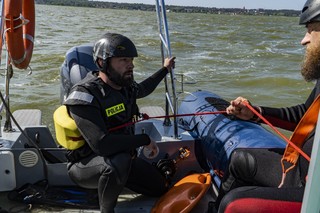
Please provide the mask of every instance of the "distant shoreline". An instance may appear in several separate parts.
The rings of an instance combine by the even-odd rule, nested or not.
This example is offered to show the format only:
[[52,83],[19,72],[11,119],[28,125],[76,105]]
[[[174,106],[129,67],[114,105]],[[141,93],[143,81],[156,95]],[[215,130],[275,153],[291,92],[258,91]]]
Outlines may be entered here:
[[[299,16],[301,12],[297,10],[281,9],[282,10],[264,9],[261,8],[257,9],[235,8],[226,8],[204,7],[184,6],[166,5],[166,9],[170,12],[183,13],[200,13],[219,14],[242,15],[252,15],[257,16],[255,15],[266,16],[288,16],[295,17]],[[131,3],[126,3],[104,2],[100,1],[78,0],[34,0],[38,4],[56,5],[65,6],[90,7],[97,8],[120,9],[134,10],[149,11],[155,11],[155,6],[146,4],[136,3],[135,4]]]

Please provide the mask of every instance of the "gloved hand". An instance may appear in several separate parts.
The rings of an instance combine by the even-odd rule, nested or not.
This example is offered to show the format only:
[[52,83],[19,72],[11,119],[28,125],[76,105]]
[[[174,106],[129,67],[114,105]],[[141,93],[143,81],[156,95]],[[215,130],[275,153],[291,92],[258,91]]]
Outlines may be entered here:
[[159,148],[154,140],[151,139],[151,141],[149,145],[144,146],[143,151],[144,156],[149,159],[153,159],[157,157],[159,153]]

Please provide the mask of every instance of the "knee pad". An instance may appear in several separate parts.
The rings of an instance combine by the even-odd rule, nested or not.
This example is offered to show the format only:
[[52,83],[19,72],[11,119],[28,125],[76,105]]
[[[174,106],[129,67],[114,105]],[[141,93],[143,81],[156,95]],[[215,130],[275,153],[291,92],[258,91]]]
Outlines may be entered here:
[[250,179],[254,177],[257,171],[257,164],[255,156],[245,150],[235,150],[232,155],[231,157],[230,164],[229,168],[232,175],[237,178],[246,179]]

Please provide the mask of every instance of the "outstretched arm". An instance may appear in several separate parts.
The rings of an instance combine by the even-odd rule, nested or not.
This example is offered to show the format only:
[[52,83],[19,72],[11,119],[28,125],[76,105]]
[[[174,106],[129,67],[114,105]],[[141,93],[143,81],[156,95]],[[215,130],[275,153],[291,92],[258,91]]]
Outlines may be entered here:
[[175,57],[170,57],[172,58],[167,58],[165,59],[163,67],[151,76],[146,79],[137,85],[138,87],[138,91],[137,98],[141,98],[145,97],[153,92],[155,89],[166,75],[167,73],[171,71],[172,67],[173,69],[175,65]]

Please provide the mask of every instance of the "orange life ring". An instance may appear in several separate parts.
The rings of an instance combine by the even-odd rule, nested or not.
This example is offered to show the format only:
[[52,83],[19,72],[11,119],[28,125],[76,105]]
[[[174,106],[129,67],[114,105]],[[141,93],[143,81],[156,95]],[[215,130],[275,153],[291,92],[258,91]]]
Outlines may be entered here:
[[[35,5],[34,0],[6,0],[4,3],[4,11],[5,23],[6,37],[7,47],[9,54],[11,63],[16,67],[20,69],[26,69],[29,65],[32,55],[34,43],[35,23]],[[29,22],[25,24],[20,18],[20,14]]]

